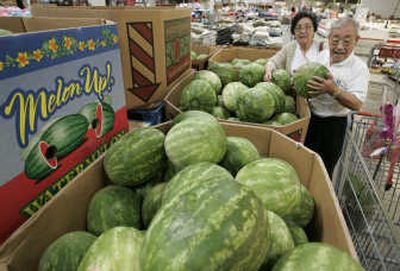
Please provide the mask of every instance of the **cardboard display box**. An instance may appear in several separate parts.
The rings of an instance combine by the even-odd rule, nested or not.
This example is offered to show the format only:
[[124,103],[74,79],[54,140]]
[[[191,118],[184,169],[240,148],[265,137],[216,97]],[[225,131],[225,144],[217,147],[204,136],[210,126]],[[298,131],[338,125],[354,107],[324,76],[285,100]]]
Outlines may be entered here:
[[[19,34],[0,37],[0,84],[1,88],[0,101],[0,147],[2,157],[0,187],[0,244],[4,241],[14,230],[30,217],[98,157],[113,143],[128,130],[128,125],[119,49],[117,41],[117,28],[115,23],[106,23],[99,19],[86,19],[32,18],[0,17],[0,28],[10,30]],[[50,30],[55,27],[63,29]],[[36,30],[48,30],[40,32]]]
[[137,8],[133,7],[117,8],[111,8],[99,7],[95,8],[81,7],[67,7],[39,6],[32,6],[32,15],[41,16],[81,18],[105,18],[118,23],[118,33],[125,85],[127,105],[128,109],[148,107],[149,104],[160,101],[164,98],[172,83],[191,67],[190,50],[190,32],[191,10],[182,8],[167,8],[163,7],[153,8]]
[[207,54],[208,56],[207,58],[199,60],[193,60],[192,58],[192,68],[196,70],[202,70],[207,69],[208,62],[209,58],[213,55],[218,51],[217,47],[198,44],[192,44],[192,51],[196,52],[198,54]]
[[219,63],[230,62],[236,58],[242,59],[246,59],[254,61],[260,58],[268,58],[272,57],[275,53],[279,51],[279,48],[273,48],[263,49],[244,47],[232,47],[228,48],[222,48],[215,53],[209,60],[209,63]]
[[[240,123],[252,126],[269,127],[282,133],[289,136],[297,141],[304,143],[306,136],[311,116],[311,113],[307,101],[301,97],[296,97],[296,113],[299,117],[299,120],[287,125],[279,126],[260,124],[262,123],[240,122]],[[182,112],[179,107],[180,99],[181,94],[184,87],[192,81],[196,71],[192,71],[180,80],[174,85],[169,93],[166,97],[165,100],[168,105],[167,118],[171,119],[178,114]],[[220,120],[223,122],[234,123],[238,123],[232,121],[224,120]]]
[[[76,178],[47,205],[34,215],[31,220],[16,231],[0,249],[0,270],[24,271],[28,269],[35,270],[41,255],[47,246],[62,234],[75,230],[85,230],[87,206],[93,194],[107,184],[107,178],[103,170],[103,157],[101,157],[81,174]],[[330,180],[323,166],[323,162],[318,155],[303,146],[271,129],[256,127],[249,127],[236,124],[222,123],[227,135],[245,137],[255,144],[261,155],[284,159],[294,166],[298,173],[302,183],[308,188],[316,203],[316,210],[314,218],[309,227],[313,233],[310,240],[329,243],[357,258],[345,221],[337,200]],[[168,122],[157,127],[165,132],[171,127],[172,123]]]

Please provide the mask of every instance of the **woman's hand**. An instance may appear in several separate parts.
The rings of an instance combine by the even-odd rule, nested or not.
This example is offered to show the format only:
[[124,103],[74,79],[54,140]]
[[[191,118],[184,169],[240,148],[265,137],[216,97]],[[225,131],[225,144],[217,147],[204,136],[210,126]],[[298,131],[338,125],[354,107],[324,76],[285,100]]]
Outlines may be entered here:
[[272,79],[272,73],[274,69],[273,65],[267,63],[265,66],[265,68],[264,81],[271,81]]

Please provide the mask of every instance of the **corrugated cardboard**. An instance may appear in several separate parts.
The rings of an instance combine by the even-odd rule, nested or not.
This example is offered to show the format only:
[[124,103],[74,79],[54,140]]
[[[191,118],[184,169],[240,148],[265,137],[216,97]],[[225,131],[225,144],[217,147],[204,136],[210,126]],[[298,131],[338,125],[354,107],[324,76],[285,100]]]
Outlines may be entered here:
[[[297,141],[304,143],[308,128],[311,115],[309,107],[307,101],[303,98],[298,96],[296,99],[296,113],[299,117],[299,120],[287,125],[280,126],[268,125],[258,123],[244,122],[239,123],[252,126],[268,127],[272,128],[284,134],[289,136]],[[168,94],[165,99],[167,105],[169,109],[167,112],[167,118],[171,119],[178,114],[182,112],[179,107],[180,99],[181,94],[184,87],[192,81],[195,74],[195,70],[193,70],[181,79],[173,86],[171,90]],[[238,123],[232,121],[224,120],[220,120],[223,122],[234,123]]]
[[[86,19],[26,18],[0,17],[0,28],[14,31],[19,34],[0,36],[0,84],[1,88],[0,101],[0,147],[2,159],[0,166],[0,244],[4,241],[10,234],[61,190],[76,176],[128,130],[127,114],[119,48],[117,42],[117,28],[115,23],[105,24],[99,19]],[[109,112],[106,116],[102,114],[104,108]],[[96,124],[107,123],[96,127]],[[54,152],[46,152],[52,148]],[[82,108],[87,114],[81,113]]]
[[105,18],[117,22],[123,69],[123,76],[125,83],[127,105],[128,109],[137,108],[143,108],[150,104],[163,99],[172,83],[191,67],[190,52],[190,30],[191,10],[182,8],[136,8],[132,7],[120,8],[103,8],[38,6],[36,5],[31,8],[33,16],[48,16],[61,18],[65,17],[78,18]]
[[217,47],[198,44],[192,44],[192,51],[196,52],[198,54],[204,54],[208,55],[208,57],[204,59],[198,60],[193,60],[192,58],[192,68],[196,70],[202,70],[207,69],[208,59],[218,51]]
[[[86,213],[88,204],[92,195],[107,183],[107,178],[103,170],[103,156],[89,167],[47,205],[43,208],[13,234],[0,249],[0,270],[18,271],[35,270],[41,255],[45,249],[51,242],[64,233],[75,230],[84,230],[86,225]],[[306,186],[316,201],[316,209],[315,218],[311,224],[310,228],[313,232],[311,240],[329,243],[357,258],[345,221],[337,200],[330,180],[323,166],[323,162],[318,155],[303,146],[271,129],[258,127],[250,127],[236,124],[222,123],[227,135],[245,137],[255,144],[261,155],[284,159],[294,166],[298,173],[302,183]],[[165,132],[171,127],[172,123],[168,122],[157,127]]]
[[252,61],[256,60],[260,58],[269,58],[273,56],[280,48],[273,48],[263,49],[244,47],[231,47],[229,48],[222,48],[215,53],[209,60],[209,63],[219,63],[230,62],[236,58],[243,59],[247,59]]

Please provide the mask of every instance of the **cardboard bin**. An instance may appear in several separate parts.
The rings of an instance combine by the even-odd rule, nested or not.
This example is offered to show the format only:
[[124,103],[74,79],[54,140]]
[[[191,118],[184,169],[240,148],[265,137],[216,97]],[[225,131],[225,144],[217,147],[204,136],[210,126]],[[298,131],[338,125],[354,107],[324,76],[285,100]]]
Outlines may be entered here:
[[[253,126],[268,127],[272,128],[290,137],[299,142],[304,143],[306,136],[311,116],[310,110],[307,102],[304,98],[297,96],[296,101],[296,113],[299,117],[299,120],[287,125],[279,126],[271,125],[267,125],[259,123],[245,122],[239,122],[242,124]],[[182,112],[179,106],[181,93],[185,86],[191,82],[195,74],[195,70],[193,70],[180,80],[173,86],[168,94],[165,99],[167,105],[169,109],[166,113],[167,113],[167,118],[171,119],[178,114]],[[222,122],[233,123],[237,123],[237,122],[225,120],[221,120]]]
[[208,56],[207,58],[199,60],[193,60],[192,58],[192,68],[196,70],[203,70],[207,69],[208,63],[209,58],[216,53],[218,49],[214,46],[210,46],[198,44],[192,44],[192,51],[196,52],[198,54],[207,54]]
[[190,50],[191,45],[190,34],[191,10],[183,8],[170,8],[164,7],[148,8],[136,7],[114,8],[98,7],[94,8],[84,7],[62,7],[33,5],[31,13],[35,16],[48,16],[61,18],[65,17],[78,18],[105,18],[116,22],[118,26],[119,45],[121,49],[121,54],[123,70],[123,77],[125,82],[126,98],[128,109],[139,108],[146,108],[151,104],[161,101],[167,93],[172,83],[191,67]]
[[268,58],[272,57],[275,53],[279,51],[279,48],[274,48],[262,49],[246,47],[230,47],[228,48],[222,48],[217,51],[214,55],[209,58],[209,63],[219,63],[230,62],[236,58],[242,59],[246,59],[254,61],[260,58]]
[[[103,156],[73,180],[69,186],[64,189],[47,205],[34,215],[30,221],[26,223],[15,232],[0,249],[0,267],[3,263],[3,270],[23,271],[36,269],[41,255],[48,245],[62,234],[75,230],[86,230],[86,215],[88,203],[95,192],[107,184],[107,178],[103,169]],[[292,164],[297,171],[301,181],[308,189],[315,200],[316,208],[314,218],[309,227],[312,233],[311,240],[329,243],[357,258],[343,215],[341,211],[330,180],[319,156],[315,153],[285,136],[271,129],[259,127],[249,127],[238,124],[222,123],[227,135],[244,137],[250,140],[255,145],[262,156],[281,158]],[[165,132],[172,126],[172,121],[156,126]]]
[[2,161],[0,168],[1,175],[0,186],[0,244],[20,225],[42,207],[110,146],[128,130],[128,125],[119,49],[117,41],[117,28],[115,23],[106,23],[99,19],[26,18],[0,17],[0,28],[10,30],[19,34],[0,37],[0,84],[1,88],[0,101],[0,146]]

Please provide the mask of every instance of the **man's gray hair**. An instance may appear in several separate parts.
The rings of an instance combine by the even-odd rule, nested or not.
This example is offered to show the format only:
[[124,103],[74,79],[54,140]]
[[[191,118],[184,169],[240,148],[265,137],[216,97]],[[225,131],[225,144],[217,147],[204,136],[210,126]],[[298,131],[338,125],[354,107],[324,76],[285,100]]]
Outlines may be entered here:
[[356,32],[357,37],[359,33],[359,23],[354,19],[350,17],[344,17],[336,20],[332,23],[330,28],[330,32],[332,32],[333,29],[339,29],[349,24],[353,26]]

